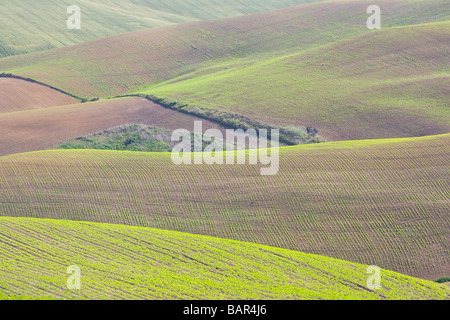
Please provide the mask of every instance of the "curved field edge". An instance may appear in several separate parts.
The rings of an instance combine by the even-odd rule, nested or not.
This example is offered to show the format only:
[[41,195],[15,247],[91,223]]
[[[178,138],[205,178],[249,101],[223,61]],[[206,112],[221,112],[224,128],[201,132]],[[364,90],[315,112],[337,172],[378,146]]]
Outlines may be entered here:
[[[381,290],[367,289],[367,266],[315,255],[248,243],[176,232],[118,225],[68,221],[1,217],[0,222],[0,265],[0,289],[4,295],[24,295],[29,297],[50,296],[67,299],[448,299],[450,290],[447,286],[406,276],[387,270],[381,270]],[[67,290],[67,267],[77,265],[81,271],[81,290]]]
[[19,111],[0,114],[0,156],[10,154],[46,149],[65,141],[101,131],[107,130],[118,126],[139,123],[153,126],[172,131],[182,127],[193,132],[195,121],[202,120],[204,129],[218,129],[225,133],[226,128],[214,122],[166,108],[143,98],[131,97],[85,103],[43,108],[41,109]]
[[281,148],[279,173],[274,176],[261,176],[259,165],[173,165],[170,153],[148,153],[82,150],[62,150],[37,152],[0,157],[0,216],[46,218],[124,224],[193,233],[256,243],[329,256],[349,261],[375,265],[406,274],[431,280],[447,275],[450,262],[448,237],[450,228],[448,211],[449,201],[449,134],[430,137],[340,142]]

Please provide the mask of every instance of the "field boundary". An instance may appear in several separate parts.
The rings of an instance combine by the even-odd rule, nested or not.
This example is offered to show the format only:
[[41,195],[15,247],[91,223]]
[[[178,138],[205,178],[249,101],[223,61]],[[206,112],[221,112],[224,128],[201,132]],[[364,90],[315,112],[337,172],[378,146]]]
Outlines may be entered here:
[[64,94],[72,97],[79,100],[83,103],[89,101],[85,99],[60,89],[53,86],[40,81],[25,77],[24,77],[10,73],[0,73],[0,78],[9,78],[21,80],[32,83],[38,84],[49,88]]
[[174,110],[182,113],[195,116],[234,129],[241,129],[245,130],[252,129],[267,129],[269,139],[271,130],[278,129],[280,133],[279,137],[279,141],[289,146],[324,142],[324,140],[318,136],[318,130],[313,127],[305,127],[306,137],[300,138],[293,128],[274,126],[263,122],[257,121],[241,115],[224,111],[219,111],[214,109],[185,104],[174,101],[172,101],[152,95],[142,94],[128,94],[116,96],[113,98],[136,97],[144,98],[152,102],[168,109]]
[[[325,142],[318,134],[318,130],[313,127],[304,127],[305,132],[305,136],[299,136],[299,134],[294,128],[274,126],[263,122],[257,121],[241,115],[224,111],[219,111],[214,109],[190,105],[172,101],[152,95],[142,94],[126,94],[115,96],[107,100],[113,100],[119,98],[134,97],[138,97],[146,99],[162,107],[207,120],[232,129],[244,129],[242,130],[255,129],[257,130],[264,129],[268,130],[268,138],[270,138],[271,130],[278,129],[280,133],[279,138],[280,142],[289,146]],[[82,103],[98,101],[100,98],[85,99],[63,90],[43,82],[34,79],[21,76],[10,73],[0,73],[0,78],[7,78],[16,79],[44,86],[51,89],[74,98],[78,100]]]

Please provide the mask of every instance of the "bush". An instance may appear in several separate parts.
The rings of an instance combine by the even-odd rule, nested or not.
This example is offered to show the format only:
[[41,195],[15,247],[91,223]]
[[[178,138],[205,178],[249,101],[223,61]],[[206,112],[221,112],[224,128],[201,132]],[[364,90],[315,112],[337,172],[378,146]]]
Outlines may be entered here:
[[438,283],[443,283],[450,282],[450,277],[442,277],[436,280],[434,281]]
[[88,149],[111,150],[153,152],[169,152],[171,149],[168,143],[170,143],[170,131],[166,132],[159,128],[149,126],[133,124],[133,125],[122,126],[110,129],[105,131],[92,134],[87,137],[80,137],[73,140],[64,142],[59,145],[58,148],[63,149]]

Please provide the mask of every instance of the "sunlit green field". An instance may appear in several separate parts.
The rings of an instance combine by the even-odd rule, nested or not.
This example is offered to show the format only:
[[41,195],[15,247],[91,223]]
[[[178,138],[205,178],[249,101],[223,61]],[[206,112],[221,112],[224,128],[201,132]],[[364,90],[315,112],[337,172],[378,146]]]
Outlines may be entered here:
[[[0,286],[2,291],[1,300],[12,294],[13,299],[21,295],[31,298],[44,296],[62,299],[271,299],[445,299],[449,297],[448,286],[406,276],[386,270],[381,271],[381,290],[370,290],[367,286],[367,266],[288,250],[247,243],[145,228],[93,223],[19,218],[0,218]],[[71,290],[67,289],[67,267],[77,265],[81,271],[81,290]]]
[[[135,32],[47,52],[0,59],[0,70],[14,73],[39,80],[76,95],[86,97],[104,97],[122,94],[167,80],[173,79],[180,74],[186,74],[209,67],[211,72],[224,69],[225,65],[240,67],[270,59],[298,53],[359,35],[374,33],[366,28],[366,11],[369,1],[351,0],[323,2],[227,19],[192,23]],[[399,26],[415,25],[423,23],[445,21],[450,18],[449,4],[444,0],[402,0],[396,1],[380,0],[379,5],[385,8],[383,29]],[[48,34],[53,37],[55,30]],[[119,2],[124,0],[110,0]]]
[[450,22],[423,25],[388,29],[342,41],[302,53],[270,59],[244,67],[235,66],[223,67],[220,71],[188,74],[138,92],[192,105],[241,114],[254,119],[275,124],[302,124],[317,127],[321,135],[334,140],[418,136],[449,132],[450,126],[450,109],[448,105],[449,96],[446,88],[450,86],[449,66],[450,57],[441,53],[450,51]]

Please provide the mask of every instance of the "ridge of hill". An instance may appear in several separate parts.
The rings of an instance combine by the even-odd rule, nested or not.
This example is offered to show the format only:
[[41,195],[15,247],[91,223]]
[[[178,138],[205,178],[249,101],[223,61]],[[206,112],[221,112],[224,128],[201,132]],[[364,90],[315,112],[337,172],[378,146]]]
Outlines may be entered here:
[[450,98],[450,79],[448,67],[450,63],[450,21],[411,26],[390,28],[340,41],[304,52],[266,60],[243,67],[235,67],[209,72],[201,70],[137,91],[142,94],[148,94],[179,103],[238,114],[274,125],[299,125],[316,127],[324,138],[332,140],[408,137],[446,133],[450,131],[450,110],[448,102]]

